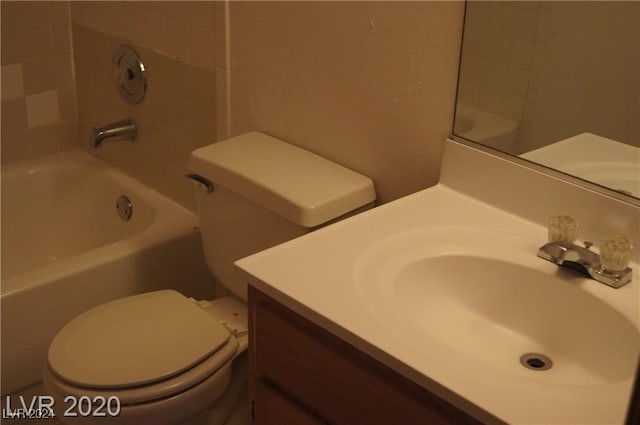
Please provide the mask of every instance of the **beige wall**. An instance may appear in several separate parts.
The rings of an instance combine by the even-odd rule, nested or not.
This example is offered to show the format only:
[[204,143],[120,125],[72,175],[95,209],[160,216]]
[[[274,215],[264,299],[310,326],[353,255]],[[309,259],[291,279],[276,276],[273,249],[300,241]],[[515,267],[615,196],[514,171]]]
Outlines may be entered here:
[[0,5],[1,25],[1,91],[1,163],[6,164],[35,158],[64,150],[75,145],[76,110],[72,66],[69,6],[69,1],[34,2],[2,1]]
[[236,134],[255,128],[324,156],[373,178],[381,201],[388,201],[434,184],[438,179],[444,140],[451,130],[464,4],[457,2],[231,2],[230,7],[230,56],[231,80],[230,91],[231,133]]
[[[79,118],[79,132],[80,144],[91,153],[121,168],[134,177],[193,210],[195,205],[193,184],[184,177],[186,163],[190,152],[196,148],[216,141],[216,62],[224,52],[224,4],[216,2],[95,2],[71,2],[73,36]],[[111,80],[111,62],[114,48],[123,43],[130,44],[138,51],[147,69],[148,89],[145,99],[139,105],[130,105],[123,101]],[[102,126],[129,117],[134,118],[139,128],[139,137],[134,143],[117,142],[95,149],[89,146],[88,135],[91,127]]]

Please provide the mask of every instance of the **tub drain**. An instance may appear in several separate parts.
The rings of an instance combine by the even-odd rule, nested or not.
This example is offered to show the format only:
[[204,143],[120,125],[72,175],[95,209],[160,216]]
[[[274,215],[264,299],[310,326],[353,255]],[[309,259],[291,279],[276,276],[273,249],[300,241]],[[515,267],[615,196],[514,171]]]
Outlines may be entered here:
[[133,207],[132,203],[128,197],[122,194],[116,201],[116,209],[120,217],[123,221],[127,221],[131,219],[133,212]]
[[542,354],[536,353],[526,353],[520,357],[520,363],[525,367],[532,370],[541,371],[550,369],[553,365],[552,361],[549,357]]

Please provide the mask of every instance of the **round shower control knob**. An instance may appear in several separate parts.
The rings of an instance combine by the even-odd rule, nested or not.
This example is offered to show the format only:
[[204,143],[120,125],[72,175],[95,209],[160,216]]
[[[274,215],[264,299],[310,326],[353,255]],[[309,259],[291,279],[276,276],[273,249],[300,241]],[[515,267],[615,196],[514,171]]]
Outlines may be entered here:
[[146,70],[137,52],[131,47],[127,45],[123,45],[118,47],[114,53],[112,60],[112,70],[114,82],[124,100],[131,104],[137,104],[141,102],[145,96],[147,87]]

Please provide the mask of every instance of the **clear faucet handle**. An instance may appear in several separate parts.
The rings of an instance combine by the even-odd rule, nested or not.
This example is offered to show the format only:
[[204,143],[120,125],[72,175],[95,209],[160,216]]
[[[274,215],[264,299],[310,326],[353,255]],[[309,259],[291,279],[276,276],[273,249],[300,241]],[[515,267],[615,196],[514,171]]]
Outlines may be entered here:
[[559,241],[573,244],[577,237],[578,231],[578,223],[573,217],[565,215],[559,215],[557,216],[550,216],[548,224],[548,239],[550,242]]
[[604,238],[600,244],[600,263],[603,268],[609,271],[623,271],[629,263],[631,259],[631,254],[633,247],[629,238],[621,235],[614,234]]

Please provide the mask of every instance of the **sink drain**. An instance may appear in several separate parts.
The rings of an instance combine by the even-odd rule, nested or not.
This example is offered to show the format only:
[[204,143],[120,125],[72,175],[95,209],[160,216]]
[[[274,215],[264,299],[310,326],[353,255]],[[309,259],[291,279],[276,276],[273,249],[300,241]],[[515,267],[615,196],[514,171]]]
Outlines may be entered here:
[[550,369],[553,365],[552,361],[549,357],[542,354],[536,353],[526,353],[520,357],[520,363],[525,367],[532,370],[541,371]]

